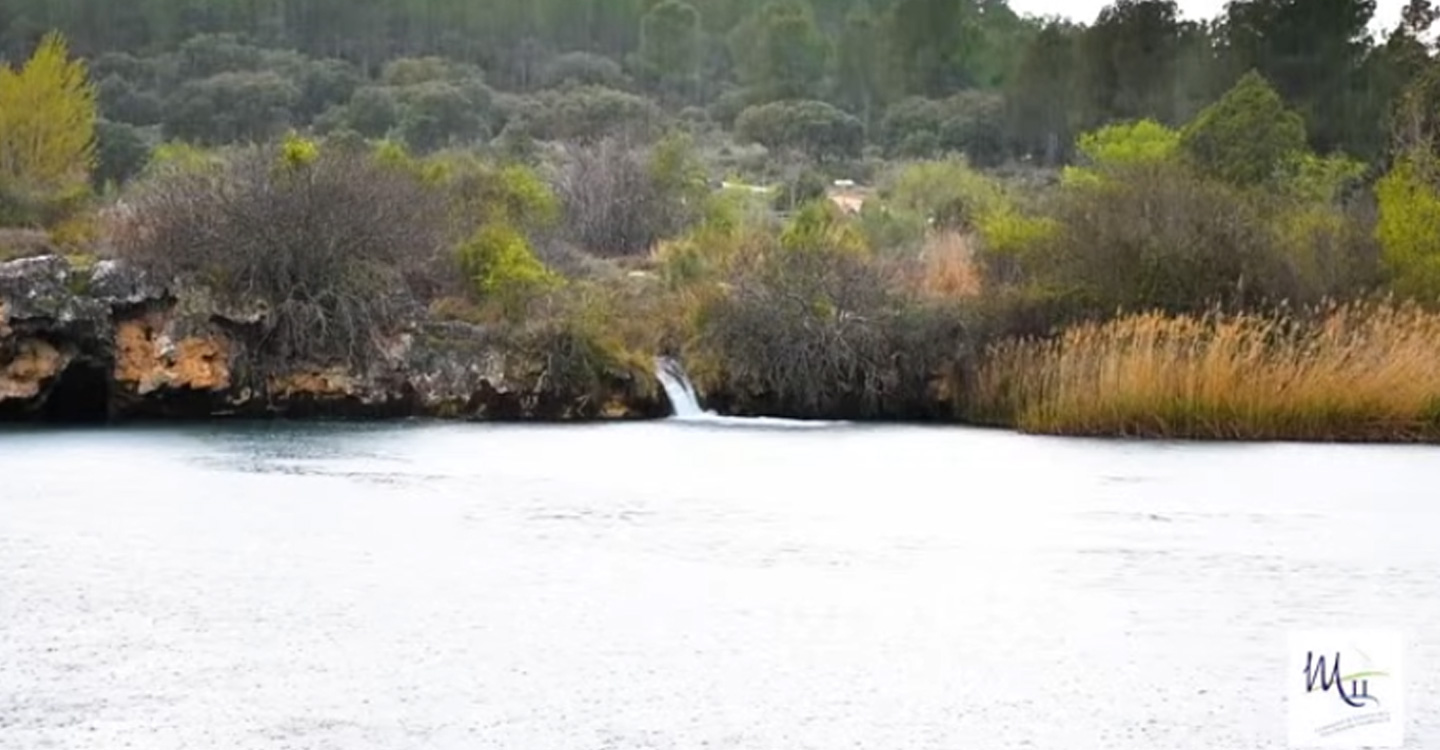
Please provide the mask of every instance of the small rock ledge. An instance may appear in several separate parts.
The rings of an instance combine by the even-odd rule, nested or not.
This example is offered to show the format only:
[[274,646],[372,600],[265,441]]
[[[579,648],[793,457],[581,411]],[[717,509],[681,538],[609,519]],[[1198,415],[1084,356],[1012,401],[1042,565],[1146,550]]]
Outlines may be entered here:
[[249,372],[250,336],[263,320],[263,311],[226,309],[202,289],[169,289],[116,260],[81,269],[56,255],[0,263],[0,422],[103,422],[145,419],[210,419],[224,417],[430,418],[551,421],[658,418],[669,414],[669,406],[656,384],[627,373],[615,373],[602,393],[566,394],[547,387],[542,369],[479,326],[420,319],[389,339],[382,358],[362,371],[326,363],[297,363],[280,374],[260,377]]

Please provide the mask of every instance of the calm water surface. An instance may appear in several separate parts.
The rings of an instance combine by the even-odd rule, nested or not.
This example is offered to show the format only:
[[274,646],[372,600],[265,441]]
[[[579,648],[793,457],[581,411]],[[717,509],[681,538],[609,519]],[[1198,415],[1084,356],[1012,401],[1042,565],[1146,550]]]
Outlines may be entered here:
[[266,425],[0,434],[0,747],[20,749],[504,748],[513,750],[898,748],[1239,749],[1285,747],[1285,639],[1288,628],[1365,625],[1406,631],[1410,747],[1440,748],[1440,450],[1422,448],[1267,445],[1207,446],[1054,440],[958,429],[885,428],[759,429],[662,423],[584,427]]

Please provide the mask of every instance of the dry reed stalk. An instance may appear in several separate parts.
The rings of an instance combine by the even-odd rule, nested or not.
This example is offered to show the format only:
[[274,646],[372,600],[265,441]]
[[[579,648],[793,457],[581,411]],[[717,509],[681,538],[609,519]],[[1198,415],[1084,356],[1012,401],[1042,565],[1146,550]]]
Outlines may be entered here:
[[1440,315],[1412,305],[1352,303],[1328,306],[1305,318],[1268,318],[1253,314],[1170,317],[1158,314],[1141,314],[1074,327],[1055,339],[1011,341],[993,347],[976,385],[976,406],[1004,416],[1026,431],[1060,434],[1190,438],[1413,441],[1440,438]]

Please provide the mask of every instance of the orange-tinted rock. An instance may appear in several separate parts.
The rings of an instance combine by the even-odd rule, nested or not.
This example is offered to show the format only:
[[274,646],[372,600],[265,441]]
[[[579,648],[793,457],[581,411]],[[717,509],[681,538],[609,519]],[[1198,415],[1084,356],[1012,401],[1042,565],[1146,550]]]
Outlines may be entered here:
[[164,333],[163,319],[153,314],[140,319],[122,321],[117,324],[115,336],[115,380],[134,388],[136,393],[144,395],[163,389],[187,389],[220,392],[231,387],[229,343],[219,336],[183,338],[177,342]]
[[38,396],[47,382],[60,374],[68,363],[69,357],[47,342],[34,339],[28,339],[19,343],[9,361],[0,362],[0,401],[15,399],[32,399]]
[[320,397],[344,397],[356,395],[358,389],[358,385],[353,375],[343,370],[333,368],[325,370],[303,371],[271,379],[269,386],[272,395],[283,398],[293,398],[297,396]]

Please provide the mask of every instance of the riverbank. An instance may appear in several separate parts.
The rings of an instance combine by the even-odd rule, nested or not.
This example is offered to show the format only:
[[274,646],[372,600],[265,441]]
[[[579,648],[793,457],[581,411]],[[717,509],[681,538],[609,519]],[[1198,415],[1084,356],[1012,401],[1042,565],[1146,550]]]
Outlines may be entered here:
[[1334,306],[1303,317],[1142,315],[1074,326],[1054,338],[1003,338],[985,346],[974,329],[952,328],[953,350],[974,356],[912,361],[917,369],[895,372],[918,385],[876,404],[839,389],[806,402],[754,387],[754,372],[709,366],[691,386],[700,404],[674,404],[650,367],[656,351],[590,360],[585,378],[560,369],[590,344],[562,336],[517,336],[513,330],[419,316],[384,337],[383,356],[361,368],[301,361],[263,368],[254,355],[266,310],[226,307],[200,287],[171,289],[115,260],[83,265],[55,255],[0,263],[0,422],[87,423],[270,418],[379,420],[413,418],[507,421],[654,420],[701,407],[722,416],[972,425],[1055,435],[1173,439],[1440,443],[1440,316],[1418,307],[1375,303]]
[[278,363],[260,356],[269,311],[262,305],[244,306],[223,303],[203,287],[161,285],[123,263],[109,260],[86,266],[54,255],[0,263],[0,422],[107,422],[277,417],[404,418],[527,420],[635,419],[661,417],[669,410],[651,379],[621,366],[590,373],[587,382],[557,377],[554,354],[564,345],[537,332],[504,331],[417,314],[395,330],[377,333],[379,355],[359,364],[297,360]]

